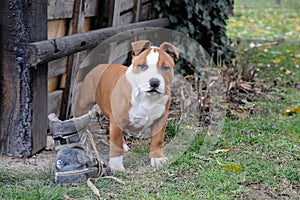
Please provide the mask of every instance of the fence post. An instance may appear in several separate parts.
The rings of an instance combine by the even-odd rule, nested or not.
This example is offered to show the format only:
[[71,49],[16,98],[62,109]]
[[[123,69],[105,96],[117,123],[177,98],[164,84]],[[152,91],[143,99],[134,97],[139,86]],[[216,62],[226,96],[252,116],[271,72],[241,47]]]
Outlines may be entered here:
[[26,1],[2,0],[0,8],[0,65],[0,140],[1,138],[0,150],[1,154],[6,154],[16,157],[27,157],[42,149],[46,145],[47,127],[47,66],[32,68],[27,65],[27,50],[28,44],[33,42],[47,39],[47,1],[32,0]]

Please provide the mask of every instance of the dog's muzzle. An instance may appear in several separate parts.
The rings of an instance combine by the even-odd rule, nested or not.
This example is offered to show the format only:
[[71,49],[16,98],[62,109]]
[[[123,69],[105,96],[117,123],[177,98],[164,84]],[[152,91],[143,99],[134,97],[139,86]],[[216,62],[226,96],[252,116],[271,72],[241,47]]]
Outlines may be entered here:
[[160,80],[156,78],[152,78],[149,80],[150,90],[146,91],[149,93],[153,93],[154,92],[160,94],[161,94],[160,90],[159,89],[160,84]]

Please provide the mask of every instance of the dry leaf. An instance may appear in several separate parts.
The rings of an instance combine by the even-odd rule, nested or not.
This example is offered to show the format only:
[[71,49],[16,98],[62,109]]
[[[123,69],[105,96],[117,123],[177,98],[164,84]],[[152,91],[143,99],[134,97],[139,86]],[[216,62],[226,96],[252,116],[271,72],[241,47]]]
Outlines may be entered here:
[[247,82],[243,81],[240,80],[237,85],[239,87],[243,89],[251,91],[252,90],[252,86]]
[[285,116],[291,116],[293,114],[300,113],[300,106],[298,107],[293,108],[289,109],[286,109],[283,114]]
[[272,62],[277,64],[281,62],[281,59],[279,58],[277,58],[272,61]]
[[231,148],[227,149],[218,149],[213,152],[215,153],[220,153],[227,152],[231,150]]
[[239,109],[234,109],[233,111],[233,115],[234,114],[240,117],[244,117],[247,116],[247,112],[243,110]]

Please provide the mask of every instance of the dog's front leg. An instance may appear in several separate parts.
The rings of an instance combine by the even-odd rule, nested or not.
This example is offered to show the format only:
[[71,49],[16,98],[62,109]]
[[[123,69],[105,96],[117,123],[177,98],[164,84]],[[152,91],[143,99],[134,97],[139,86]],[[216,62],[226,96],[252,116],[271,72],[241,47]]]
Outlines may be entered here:
[[166,127],[167,118],[167,114],[165,112],[164,116],[155,123],[152,128],[152,132],[150,148],[151,167],[155,167],[156,168],[161,166],[166,162],[168,161],[167,157],[165,157],[163,149],[164,135]]
[[123,132],[118,126],[113,118],[114,117],[110,117],[110,152],[109,167],[113,170],[125,171],[125,169],[123,165],[123,151],[124,153],[123,146]]

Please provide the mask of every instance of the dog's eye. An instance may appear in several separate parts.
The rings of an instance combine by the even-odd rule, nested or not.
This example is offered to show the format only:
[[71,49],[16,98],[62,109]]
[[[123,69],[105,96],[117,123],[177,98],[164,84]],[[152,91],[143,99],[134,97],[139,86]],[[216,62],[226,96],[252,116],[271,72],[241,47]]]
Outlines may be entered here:
[[171,68],[167,66],[163,66],[160,68],[164,71],[169,71],[170,69]]
[[148,65],[144,64],[141,64],[137,66],[142,70],[147,70],[148,69]]

